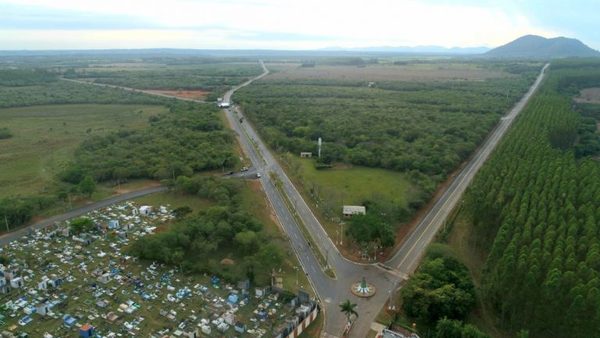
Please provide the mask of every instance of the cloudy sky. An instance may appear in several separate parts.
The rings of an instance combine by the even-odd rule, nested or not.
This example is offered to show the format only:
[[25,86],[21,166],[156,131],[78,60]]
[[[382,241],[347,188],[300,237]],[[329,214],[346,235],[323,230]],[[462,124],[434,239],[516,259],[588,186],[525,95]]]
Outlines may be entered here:
[[600,0],[343,0],[100,0],[96,1],[38,0],[0,0],[0,50],[27,49],[147,48],[163,47],[180,48],[243,49],[249,48],[288,49],[312,49],[328,47],[408,46],[429,45],[473,47],[478,46],[495,47],[525,34],[538,34],[548,37],[565,36],[578,38],[595,49],[600,49],[600,23],[597,19],[600,12]]

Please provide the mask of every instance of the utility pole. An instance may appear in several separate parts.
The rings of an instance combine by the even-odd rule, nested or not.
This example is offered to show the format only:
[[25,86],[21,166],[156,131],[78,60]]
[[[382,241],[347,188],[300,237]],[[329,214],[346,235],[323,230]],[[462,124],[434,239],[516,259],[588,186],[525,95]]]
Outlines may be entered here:
[[299,282],[299,268],[298,266],[294,266],[294,268],[296,271],[296,286],[298,286]]

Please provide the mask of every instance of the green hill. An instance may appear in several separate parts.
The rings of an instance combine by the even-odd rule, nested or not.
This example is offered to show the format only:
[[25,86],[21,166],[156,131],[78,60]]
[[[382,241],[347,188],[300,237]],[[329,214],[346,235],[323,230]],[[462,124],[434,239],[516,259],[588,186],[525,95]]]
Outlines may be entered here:
[[589,47],[580,41],[576,39],[562,37],[550,38],[550,39],[534,35],[526,35],[502,46],[493,49],[484,54],[484,56],[502,58],[527,58],[546,59],[570,57],[589,57],[600,56],[600,52]]

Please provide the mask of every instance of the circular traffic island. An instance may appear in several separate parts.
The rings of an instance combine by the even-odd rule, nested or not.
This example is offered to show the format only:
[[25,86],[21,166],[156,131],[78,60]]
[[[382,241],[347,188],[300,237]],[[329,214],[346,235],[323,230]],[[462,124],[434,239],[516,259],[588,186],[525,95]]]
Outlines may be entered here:
[[351,289],[351,291],[355,296],[363,298],[368,298],[372,296],[376,293],[376,289],[374,285],[367,283],[365,277],[363,277],[361,281],[356,283],[352,284]]

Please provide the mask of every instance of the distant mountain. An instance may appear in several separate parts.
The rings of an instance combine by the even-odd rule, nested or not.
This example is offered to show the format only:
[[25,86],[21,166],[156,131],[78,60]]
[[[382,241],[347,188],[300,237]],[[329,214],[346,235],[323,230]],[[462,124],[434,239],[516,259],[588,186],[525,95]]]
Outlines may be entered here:
[[444,55],[453,54],[463,55],[474,54],[481,54],[491,50],[486,47],[454,47],[450,48],[438,46],[414,46],[416,47],[400,46],[395,47],[391,46],[380,46],[378,47],[347,48],[337,47],[330,47],[322,49],[324,51],[336,51],[359,52],[395,53],[414,54],[446,54]]
[[600,56],[600,52],[593,49],[584,44],[580,40],[563,37],[550,38],[550,39],[534,35],[526,35],[502,46],[493,49],[484,54],[485,56],[503,58],[539,58],[546,59],[570,57],[587,57]]

